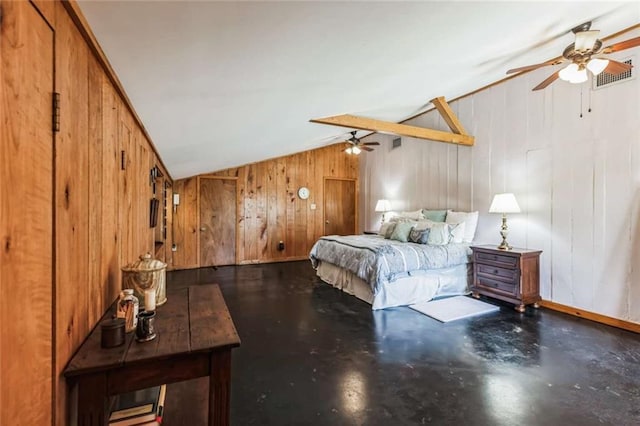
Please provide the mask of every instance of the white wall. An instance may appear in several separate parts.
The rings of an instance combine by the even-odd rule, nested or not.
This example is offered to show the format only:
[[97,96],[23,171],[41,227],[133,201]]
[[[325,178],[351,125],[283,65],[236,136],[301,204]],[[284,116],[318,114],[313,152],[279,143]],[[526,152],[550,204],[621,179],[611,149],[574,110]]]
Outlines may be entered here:
[[[499,243],[500,216],[487,213],[493,194],[501,192],[514,192],[524,213],[509,216],[509,242],[514,246],[541,249],[541,295],[544,299],[628,321],[640,322],[640,77],[599,90],[591,90],[591,82],[580,85],[557,81],[543,91],[531,92],[532,88],[557,69],[550,66],[500,84],[450,104],[469,134],[476,136],[475,147],[466,147],[402,137],[402,148],[391,150],[391,136],[375,135],[368,139],[381,141],[382,146],[361,158],[361,225],[363,229],[377,229],[381,216],[373,211],[377,199],[388,198],[396,210],[409,210],[421,208],[450,208],[466,211],[481,211],[475,243]],[[448,131],[438,113],[434,111],[406,123]],[[640,47],[609,56],[623,60],[633,55],[636,72],[640,74]],[[639,30],[621,36],[623,40],[640,35]]]

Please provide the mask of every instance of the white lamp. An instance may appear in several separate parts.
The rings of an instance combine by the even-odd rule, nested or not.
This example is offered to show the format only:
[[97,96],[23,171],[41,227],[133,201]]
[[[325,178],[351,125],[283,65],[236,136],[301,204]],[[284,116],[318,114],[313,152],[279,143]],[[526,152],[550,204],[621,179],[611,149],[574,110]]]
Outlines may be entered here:
[[507,243],[506,238],[508,233],[506,213],[520,213],[521,210],[513,193],[504,193],[500,194],[496,194],[493,199],[489,211],[491,213],[502,213],[502,225],[500,233],[502,237],[502,242],[497,248],[503,250],[510,250],[512,247]]
[[377,201],[375,208],[375,212],[382,212],[382,219],[381,223],[384,223],[385,215],[386,212],[391,210],[390,202],[385,199],[381,199]]
[[354,146],[349,147],[344,151],[348,154],[352,154],[357,155],[361,153],[361,149],[357,146],[354,145]]
[[609,60],[597,58],[594,58],[589,60],[586,64],[580,64],[572,63],[560,71],[558,75],[560,79],[573,83],[581,83],[588,80],[587,69],[595,76],[596,76],[603,72],[609,63]]
[[594,75],[598,75],[605,70],[605,69],[609,64],[609,60],[597,58],[592,58],[587,64],[587,69],[593,73]]
[[587,72],[583,64],[579,66],[574,63],[570,64],[559,72],[559,78],[565,81],[572,83],[580,83],[584,82],[588,80]]

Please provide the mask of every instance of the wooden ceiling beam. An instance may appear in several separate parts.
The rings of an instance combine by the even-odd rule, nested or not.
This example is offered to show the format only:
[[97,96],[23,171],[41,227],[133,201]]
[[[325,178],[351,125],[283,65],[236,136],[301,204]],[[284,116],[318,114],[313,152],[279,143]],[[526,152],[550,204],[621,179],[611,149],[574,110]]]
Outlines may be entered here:
[[461,145],[474,146],[474,137],[466,134],[459,134],[396,123],[346,114],[336,116],[314,119],[310,119],[311,122],[331,125],[355,129],[372,131],[380,133],[388,133],[417,138]]
[[437,97],[430,101],[435,107],[448,125],[452,132],[463,135],[467,135],[466,131],[446,101],[444,97]]

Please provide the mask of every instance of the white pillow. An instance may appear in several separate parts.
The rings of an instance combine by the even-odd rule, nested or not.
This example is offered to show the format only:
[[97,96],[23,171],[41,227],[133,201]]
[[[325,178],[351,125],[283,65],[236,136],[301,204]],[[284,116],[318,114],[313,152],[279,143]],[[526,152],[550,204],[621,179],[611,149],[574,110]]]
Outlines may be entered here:
[[424,216],[421,209],[418,210],[410,212],[406,212],[404,211],[400,213],[400,216],[406,218],[416,220],[420,220],[424,219]]
[[473,240],[477,226],[479,213],[478,211],[470,212],[462,212],[448,211],[445,222],[449,224],[465,223],[464,232],[463,242],[467,243],[471,243]]
[[446,245],[449,243],[451,236],[449,225],[445,223],[439,222],[434,222],[434,225],[430,229],[430,231],[427,243],[429,245]]
[[416,222],[416,225],[414,226],[414,230],[418,230],[421,231],[432,228],[434,224],[438,223],[439,222],[435,222],[428,219],[424,219]]
[[392,224],[393,223],[387,222],[384,223],[383,222],[378,232],[378,235],[385,236],[386,236],[387,233]]
[[447,224],[449,227],[451,238],[450,243],[464,243],[465,232],[466,226],[465,227],[466,222],[462,222],[457,224]]

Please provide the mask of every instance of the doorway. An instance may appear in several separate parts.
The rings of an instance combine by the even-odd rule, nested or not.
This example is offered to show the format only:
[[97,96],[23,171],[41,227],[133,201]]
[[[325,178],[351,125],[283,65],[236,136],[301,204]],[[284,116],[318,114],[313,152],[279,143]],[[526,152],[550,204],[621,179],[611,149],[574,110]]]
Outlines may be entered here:
[[357,211],[356,207],[357,183],[356,179],[324,178],[324,235],[351,235],[356,234],[357,216]]
[[237,197],[236,193],[237,185],[237,178],[209,177],[199,177],[199,199],[200,253],[200,267],[227,265],[234,265],[236,261],[236,251]]

